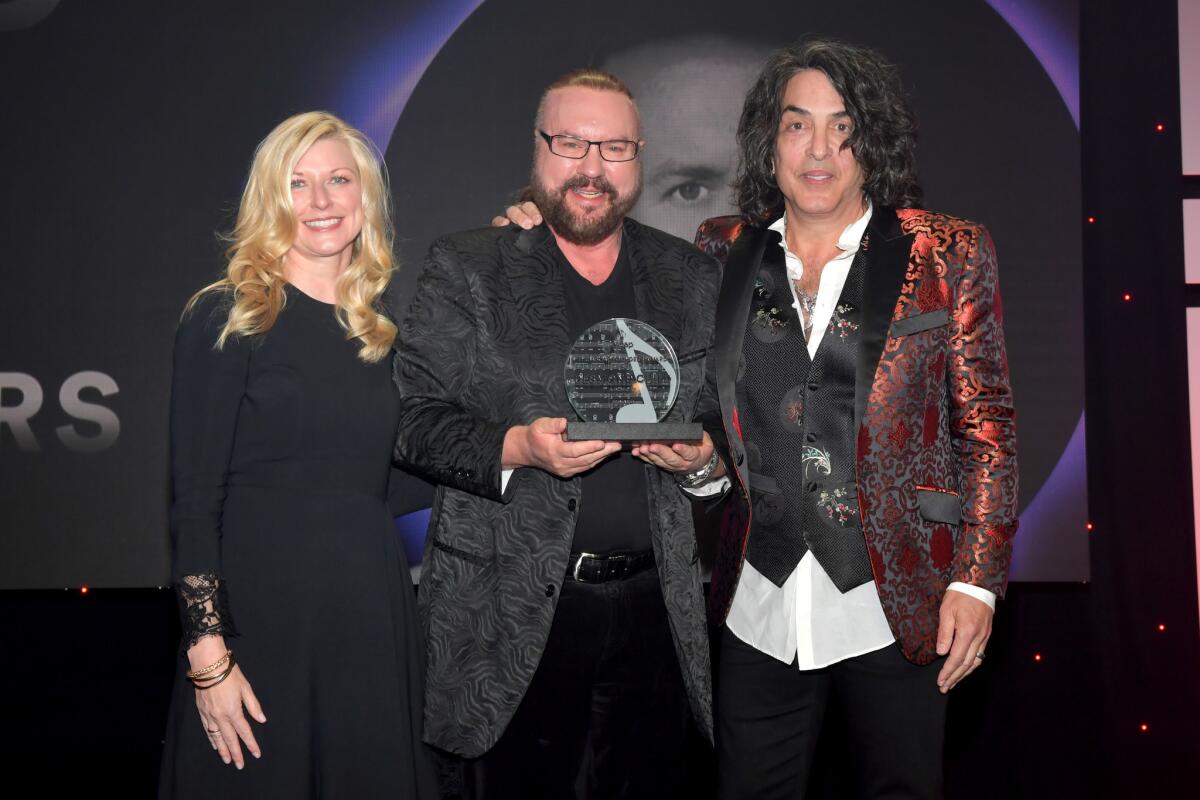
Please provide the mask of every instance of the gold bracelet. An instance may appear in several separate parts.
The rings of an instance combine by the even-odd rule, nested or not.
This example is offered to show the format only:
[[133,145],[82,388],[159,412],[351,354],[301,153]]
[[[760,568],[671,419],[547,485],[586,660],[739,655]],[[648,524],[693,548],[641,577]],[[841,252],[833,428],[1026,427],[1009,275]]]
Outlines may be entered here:
[[231,661],[225,670],[202,684],[196,681],[192,681],[195,689],[202,691],[213,687],[227,679],[236,665],[236,662]]
[[226,679],[237,664],[236,659],[231,654],[228,661],[224,669],[220,672],[214,675],[210,675],[199,678],[190,679],[194,686],[198,689],[205,689],[216,685]]
[[194,679],[202,676],[214,671],[226,663],[232,656],[232,650],[227,650],[227,652],[217,661],[201,669],[193,671],[186,672],[185,675],[188,679]]

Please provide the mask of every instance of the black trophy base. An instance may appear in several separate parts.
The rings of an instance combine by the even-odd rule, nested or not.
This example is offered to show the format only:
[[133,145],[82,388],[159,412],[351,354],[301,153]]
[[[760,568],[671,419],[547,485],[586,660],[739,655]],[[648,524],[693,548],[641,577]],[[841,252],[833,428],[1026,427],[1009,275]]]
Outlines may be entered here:
[[630,423],[608,422],[586,422],[572,421],[567,424],[566,439],[570,441],[598,440],[628,442],[701,442],[703,434],[703,426],[697,423]]

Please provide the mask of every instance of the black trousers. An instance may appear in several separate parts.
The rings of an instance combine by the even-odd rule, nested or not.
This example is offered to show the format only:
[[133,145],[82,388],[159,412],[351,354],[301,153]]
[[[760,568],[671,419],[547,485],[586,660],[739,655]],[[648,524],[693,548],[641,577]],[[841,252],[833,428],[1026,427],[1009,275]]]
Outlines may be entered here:
[[683,781],[683,753],[689,716],[688,705],[656,570],[652,568],[624,579],[594,585],[565,580],[546,647],[526,694],[496,746],[480,758],[464,766],[465,796],[481,800],[588,798],[671,798]]
[[897,644],[816,670],[799,671],[795,663],[785,664],[741,641],[725,628],[722,635],[716,708],[719,797],[723,800],[797,800],[806,797],[818,740],[828,711],[839,715],[849,751],[840,761],[849,765],[856,797],[869,798],[941,798],[946,698],[935,685],[944,658],[926,666],[916,666],[903,657]]

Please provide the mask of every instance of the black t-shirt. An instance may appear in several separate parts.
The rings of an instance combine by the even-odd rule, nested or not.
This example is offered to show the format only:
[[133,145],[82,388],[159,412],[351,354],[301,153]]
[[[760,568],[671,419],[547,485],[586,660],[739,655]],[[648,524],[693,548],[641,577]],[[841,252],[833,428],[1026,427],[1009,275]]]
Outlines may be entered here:
[[[631,456],[627,451],[622,451],[582,476],[582,496],[573,542],[573,551],[599,554],[620,551],[650,549],[649,514],[644,462]],[[632,273],[627,246],[623,240],[616,265],[606,281],[597,287],[579,275],[559,250],[557,256],[564,292],[567,327],[572,342],[588,328],[597,323],[615,317],[636,318]]]

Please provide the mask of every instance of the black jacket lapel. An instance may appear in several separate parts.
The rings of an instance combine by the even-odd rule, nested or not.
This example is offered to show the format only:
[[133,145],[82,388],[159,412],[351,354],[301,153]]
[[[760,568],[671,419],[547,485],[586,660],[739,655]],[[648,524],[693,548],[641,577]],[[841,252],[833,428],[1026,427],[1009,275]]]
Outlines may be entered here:
[[855,432],[859,429],[894,313],[897,300],[905,278],[913,237],[902,233],[894,209],[877,206],[868,225],[869,238],[865,255],[864,299],[855,386]]
[[733,409],[736,377],[756,276],[768,244],[777,247],[781,239],[778,233],[761,228],[747,226],[732,246],[725,263],[715,319],[715,371],[722,409]]
[[552,236],[546,225],[542,225],[503,239],[500,245],[501,262],[513,299],[513,322],[523,330],[531,359],[547,368],[541,373],[555,376],[544,388],[548,405],[558,410],[559,415],[574,418],[567,402],[562,372],[569,346],[563,287],[556,262]]
[[623,246],[627,248],[635,299],[635,307],[638,319],[647,323],[666,336],[680,356],[683,314],[679,308],[687,293],[683,285],[678,253],[672,253],[670,262],[666,261],[664,252],[651,237],[644,235],[644,227],[628,217],[623,224]]
[[[731,248],[725,262],[715,320],[713,369],[725,432],[730,436],[736,435],[733,414],[736,404],[736,380],[749,311],[753,299],[755,280],[767,246],[778,248],[781,238],[778,233],[759,227],[746,226]],[[744,491],[748,491],[749,481],[748,465],[744,462],[744,443],[729,441],[728,445],[733,456],[735,468]]]

